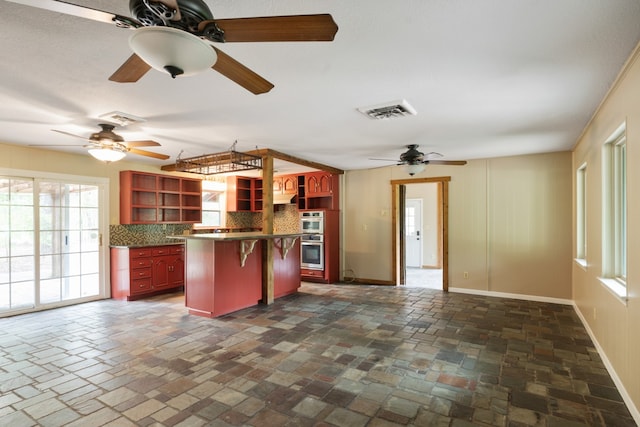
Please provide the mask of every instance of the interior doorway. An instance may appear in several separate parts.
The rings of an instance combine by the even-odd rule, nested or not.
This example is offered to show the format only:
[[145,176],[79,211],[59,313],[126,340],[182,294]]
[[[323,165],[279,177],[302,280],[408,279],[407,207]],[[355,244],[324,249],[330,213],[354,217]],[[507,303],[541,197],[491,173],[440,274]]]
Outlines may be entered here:
[[405,238],[406,268],[422,268],[423,260],[423,241],[422,237],[423,223],[423,199],[415,198],[407,198],[405,202],[405,207],[404,211],[405,219],[405,225],[404,230]]
[[[394,229],[393,235],[393,270],[395,274],[397,285],[409,285],[416,282],[434,284],[436,289],[448,290],[448,183],[451,177],[438,177],[397,180],[391,181],[392,187],[392,205]],[[415,224],[416,206],[415,199],[416,191],[421,191],[420,187],[413,184],[428,184],[433,196],[429,199],[429,203],[423,202],[421,211],[432,209],[430,219],[422,221],[420,229],[420,240],[416,240]],[[416,266],[416,245],[420,245],[420,258]]]

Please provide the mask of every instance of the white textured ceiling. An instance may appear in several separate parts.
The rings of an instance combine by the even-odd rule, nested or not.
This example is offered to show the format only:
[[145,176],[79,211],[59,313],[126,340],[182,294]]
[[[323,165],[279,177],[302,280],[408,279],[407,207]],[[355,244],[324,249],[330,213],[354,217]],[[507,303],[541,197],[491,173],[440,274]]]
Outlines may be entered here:
[[[256,96],[214,71],[175,80],[153,69],[136,84],[120,84],[106,80],[131,53],[127,44],[131,30],[0,0],[0,142],[15,144],[76,144],[79,140],[50,131],[54,129],[88,136],[97,129],[98,115],[119,110],[146,119],[145,123],[115,130],[128,140],[153,139],[163,144],[157,150],[173,157],[167,162],[136,156],[136,160],[162,165],[173,162],[181,152],[183,158],[227,150],[237,140],[238,151],[267,148],[347,170],[378,167],[394,163],[369,158],[397,159],[407,144],[419,144],[422,152],[436,151],[453,160],[570,150],[640,38],[640,3],[636,0],[407,0],[393,2],[386,0],[206,0],[215,18],[322,13],[331,13],[339,28],[334,42],[305,43],[241,43],[216,46],[276,85],[271,92]],[[389,120],[372,120],[359,113],[357,108],[405,99],[417,110],[418,115]],[[128,0],[69,0],[75,3],[128,16]],[[51,148],[82,153],[79,147]]]

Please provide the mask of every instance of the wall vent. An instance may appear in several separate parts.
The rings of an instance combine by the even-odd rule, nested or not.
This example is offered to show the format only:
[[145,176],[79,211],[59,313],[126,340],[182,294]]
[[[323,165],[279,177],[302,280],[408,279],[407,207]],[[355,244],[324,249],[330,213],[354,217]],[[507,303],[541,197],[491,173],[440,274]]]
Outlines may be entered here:
[[126,113],[117,111],[113,111],[105,114],[100,115],[99,118],[104,119],[113,123],[115,123],[122,127],[137,123],[145,122],[146,120],[142,118]]
[[383,119],[388,119],[402,117],[417,114],[416,110],[405,100],[398,101],[394,101],[389,103],[366,107],[358,108],[359,111],[372,119],[380,120]]

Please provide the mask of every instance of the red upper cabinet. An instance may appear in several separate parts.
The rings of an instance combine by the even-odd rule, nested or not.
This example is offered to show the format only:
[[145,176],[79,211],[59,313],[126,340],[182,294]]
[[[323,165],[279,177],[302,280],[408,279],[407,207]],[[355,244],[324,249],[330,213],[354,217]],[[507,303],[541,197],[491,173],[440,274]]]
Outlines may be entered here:
[[287,175],[280,177],[282,180],[282,194],[296,194],[298,191],[298,175]]
[[302,210],[316,209],[333,210],[339,210],[339,175],[335,175],[327,172],[320,171],[305,174],[300,176],[303,185],[298,184],[298,208]]
[[325,172],[315,172],[306,174],[305,177],[306,197],[325,197],[334,196],[334,192],[337,191],[338,185],[337,175]]
[[237,176],[229,176],[227,179],[227,187],[226,192],[227,202],[227,212],[261,212],[263,207],[263,183],[262,179],[249,177]]
[[282,194],[284,193],[283,176],[274,176],[273,179],[273,190],[274,194]]
[[227,201],[227,211],[234,212],[251,212],[253,208],[254,195],[253,190],[253,178],[237,176],[229,176],[227,179],[227,189],[226,193]]
[[274,194],[296,194],[298,190],[298,175],[283,175],[279,176],[273,176],[273,190]]
[[182,223],[197,223],[201,221],[201,180],[134,171],[120,171],[120,224]]

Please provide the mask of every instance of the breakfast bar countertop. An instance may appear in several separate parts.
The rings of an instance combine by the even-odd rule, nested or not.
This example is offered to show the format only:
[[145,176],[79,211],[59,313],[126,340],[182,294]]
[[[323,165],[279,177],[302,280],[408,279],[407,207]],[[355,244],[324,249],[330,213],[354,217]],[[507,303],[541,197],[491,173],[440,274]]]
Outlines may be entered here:
[[232,232],[230,233],[216,233],[198,234],[182,235],[168,236],[169,238],[176,239],[195,239],[208,240],[223,241],[246,240],[272,239],[300,237],[305,233],[282,233],[266,234],[259,232]]
[[[172,245],[180,245],[185,243],[173,240],[169,240],[171,241],[159,242],[140,243],[130,244],[114,244],[110,245],[110,248],[126,248],[133,249],[150,247],[154,247]],[[173,237],[168,237],[171,238]]]

